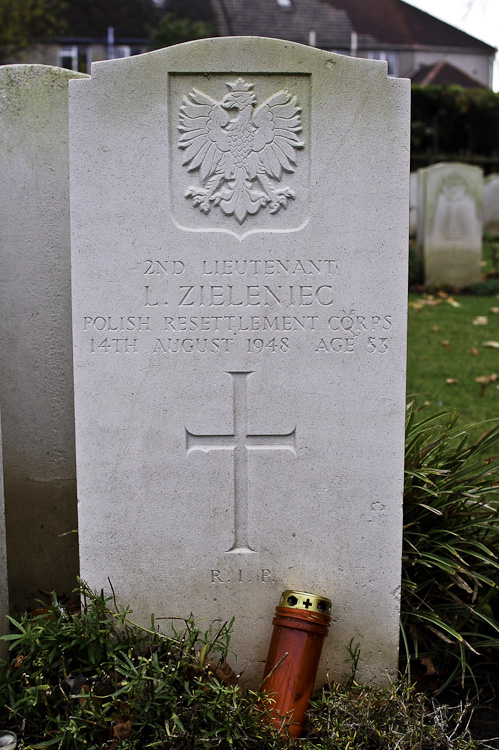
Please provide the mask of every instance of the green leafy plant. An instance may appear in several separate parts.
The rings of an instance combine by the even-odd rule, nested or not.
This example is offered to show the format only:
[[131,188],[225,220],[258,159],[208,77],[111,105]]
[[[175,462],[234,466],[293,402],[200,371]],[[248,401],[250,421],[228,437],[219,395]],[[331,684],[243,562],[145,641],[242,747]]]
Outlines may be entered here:
[[63,14],[67,7],[65,0],[0,0],[0,61],[8,61],[9,57],[31,45],[62,34],[68,28]]
[[499,446],[499,425],[487,430],[475,441],[470,440],[470,427],[456,427],[457,415],[446,412],[422,416],[418,410],[411,408],[408,415],[406,435],[406,474],[404,496],[404,522],[402,604],[402,637],[407,664],[423,657],[433,659],[438,672],[445,677],[445,684],[472,671],[470,657],[491,646],[499,646],[498,598],[499,560],[496,553],[499,540],[499,525],[497,517],[499,486],[499,457],[484,458],[492,446]]
[[499,95],[488,89],[466,89],[458,85],[424,86],[413,85],[411,101],[411,157],[413,169],[443,158],[474,162],[491,166],[490,171],[495,171],[497,163],[499,123]]
[[193,40],[216,36],[216,32],[209,22],[197,21],[191,21],[187,18],[178,17],[173,13],[168,13],[161,18],[156,27],[150,31],[148,50],[153,50]]
[[13,729],[22,739],[24,748],[55,747],[59,749],[140,748],[232,747],[235,741],[245,741],[244,747],[259,748],[276,734],[255,708],[258,696],[252,691],[241,694],[225,662],[228,647],[231,623],[223,625],[214,636],[200,631],[191,620],[181,621],[183,626],[170,637],[160,634],[153,619],[150,629],[139,627],[130,620],[130,611],[110,608],[108,601],[84,588],[82,613],[71,614],[54,599],[46,614],[11,620],[13,632],[5,638],[10,641],[9,664],[0,677],[1,717],[8,717],[4,728]]

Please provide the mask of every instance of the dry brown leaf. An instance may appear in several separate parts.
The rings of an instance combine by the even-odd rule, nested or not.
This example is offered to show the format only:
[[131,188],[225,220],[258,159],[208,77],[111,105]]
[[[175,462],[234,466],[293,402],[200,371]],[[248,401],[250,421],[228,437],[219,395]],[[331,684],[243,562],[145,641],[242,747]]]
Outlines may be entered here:
[[473,356],[478,356],[479,352],[479,351],[476,347],[472,347],[470,351],[470,354]]
[[483,347],[490,348],[499,349],[499,342],[495,341],[485,341],[487,342],[483,342],[482,345]]
[[121,740],[125,740],[129,738],[131,733],[134,721],[132,714],[125,714],[123,715],[117,715],[113,717],[114,724],[113,729],[113,735],[115,739]]
[[444,340],[440,342],[442,343],[441,344],[445,349],[450,350],[452,349],[452,346],[449,340]]
[[441,330],[441,326],[437,325],[432,325],[430,329],[431,332],[439,332]]
[[461,306],[461,304],[456,300],[452,297],[450,297],[446,300],[448,304],[449,304],[455,308],[460,308]]
[[452,378],[447,378],[445,382],[447,383],[445,384],[458,384],[460,380]]
[[487,376],[488,375],[480,376],[475,378],[476,382],[488,384],[499,380],[499,376],[495,373],[492,374]]
[[472,324],[477,326],[482,325],[488,325],[489,321],[487,316],[477,316],[472,320]]
[[492,383],[496,382],[499,378],[499,376],[495,373],[492,374],[487,376],[487,375],[476,377],[475,380],[476,382],[480,383],[483,397],[487,395],[487,386]]
[[491,307],[489,311],[492,313],[497,314],[499,314],[499,307]]
[[426,657],[420,659],[421,664],[426,668],[426,675],[428,676],[433,675],[437,675],[438,674],[437,670],[433,661],[430,657]]

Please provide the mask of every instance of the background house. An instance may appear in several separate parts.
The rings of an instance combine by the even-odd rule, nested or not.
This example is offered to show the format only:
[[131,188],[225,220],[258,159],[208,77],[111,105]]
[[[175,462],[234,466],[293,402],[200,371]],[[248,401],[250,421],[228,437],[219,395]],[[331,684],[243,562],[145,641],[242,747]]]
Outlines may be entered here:
[[[235,35],[245,34],[278,37],[306,43],[314,43],[321,48],[365,58],[387,60],[389,75],[413,78],[422,67],[428,69],[439,63],[445,62],[464,74],[468,85],[474,81],[479,85],[491,87],[495,48],[463,32],[400,0],[252,0],[251,4],[243,0],[217,0],[213,3],[219,28],[226,34]],[[440,84],[442,76],[446,72],[440,71]]]
[[216,19],[210,0],[171,0],[167,2],[163,0],[67,0],[66,8],[63,12],[64,32],[55,39],[47,39],[4,60],[5,63],[34,63],[58,66],[89,74],[91,63],[95,61],[125,57],[146,52],[149,46],[152,31],[158,27],[162,18],[169,13],[194,23],[200,21],[204,23],[210,35],[217,35]]
[[421,84],[455,83],[469,87],[491,87],[495,48],[446,23],[400,0],[109,0],[108,0],[68,0],[65,34],[56,40],[47,40],[9,62],[35,62],[61,66],[87,73],[92,61],[141,53],[147,50],[151,32],[167,13],[193,22],[202,21],[211,35],[231,36],[250,35],[281,38],[349,55],[387,61],[389,75],[408,77]]

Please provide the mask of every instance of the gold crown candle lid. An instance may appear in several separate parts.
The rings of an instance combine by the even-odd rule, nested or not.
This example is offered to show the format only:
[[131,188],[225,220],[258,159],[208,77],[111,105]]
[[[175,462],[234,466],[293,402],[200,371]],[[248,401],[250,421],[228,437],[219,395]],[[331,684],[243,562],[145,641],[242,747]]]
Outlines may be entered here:
[[316,612],[321,614],[330,616],[331,612],[332,602],[328,598],[305,592],[292,590],[286,590],[282,593],[279,606],[284,607],[312,612]]

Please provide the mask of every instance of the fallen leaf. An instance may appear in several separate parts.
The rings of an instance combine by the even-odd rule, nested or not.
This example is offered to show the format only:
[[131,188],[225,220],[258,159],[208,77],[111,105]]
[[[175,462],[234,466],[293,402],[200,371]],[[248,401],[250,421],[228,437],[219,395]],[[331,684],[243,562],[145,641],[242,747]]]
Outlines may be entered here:
[[477,356],[479,354],[479,350],[475,347],[472,347],[470,351],[470,354],[473,356]]
[[433,332],[437,332],[441,330],[441,326],[438,325],[434,325],[429,329]]
[[447,383],[445,384],[458,384],[460,380],[452,378],[447,378],[445,382]]
[[444,340],[440,342],[442,343],[441,344],[445,349],[450,350],[452,349],[452,346],[449,340]]
[[495,373],[492,374],[487,376],[486,375],[477,377],[475,379],[476,382],[489,384],[489,383],[498,381],[499,380],[499,376]]
[[483,342],[482,346],[489,348],[499,349],[499,342],[495,341],[485,341],[487,342]]
[[426,668],[426,676],[435,675],[439,674],[438,673],[433,661],[430,657],[426,657],[420,659],[421,664]]
[[499,307],[491,307],[490,310],[490,312],[495,314],[499,314]]
[[129,738],[133,727],[134,720],[132,714],[125,714],[123,715],[117,715],[113,717],[114,724],[113,729],[113,735],[115,739],[120,740],[125,740]]
[[448,298],[448,294],[446,292],[442,291],[438,291],[437,296],[443,299],[447,299]]
[[499,378],[499,376],[495,373],[492,374],[487,376],[487,375],[476,377],[475,380],[476,382],[480,383],[483,397],[487,395],[487,386],[491,383],[496,382]]
[[450,297],[446,300],[448,304],[449,304],[455,308],[460,308],[461,306],[461,304],[456,300],[452,297]]
[[477,326],[480,325],[488,325],[489,321],[487,316],[477,316],[472,320],[472,324]]

